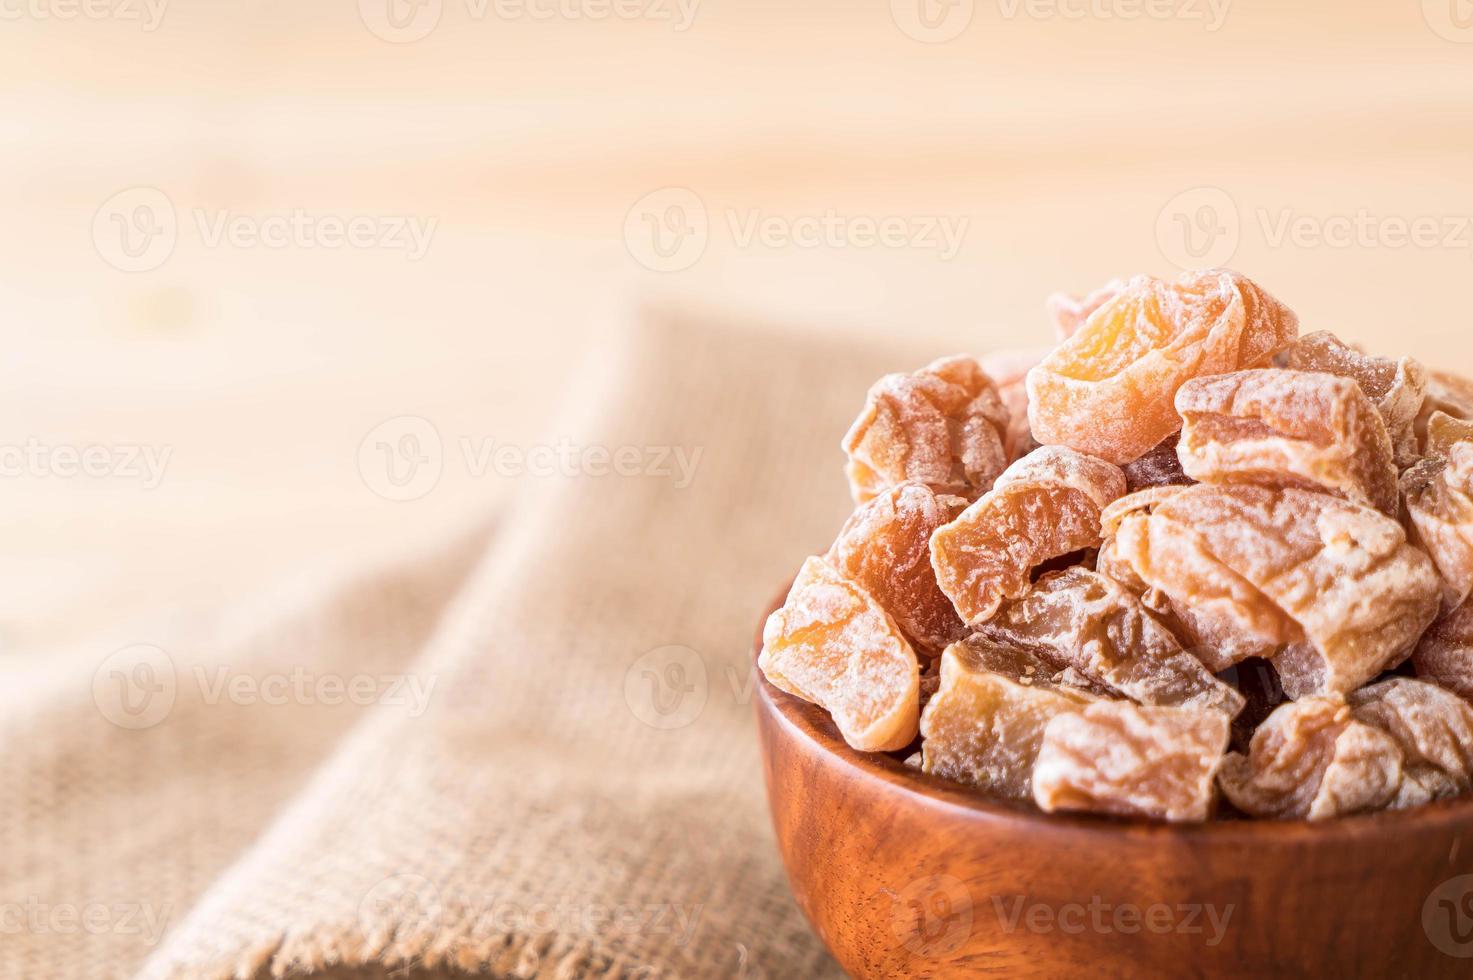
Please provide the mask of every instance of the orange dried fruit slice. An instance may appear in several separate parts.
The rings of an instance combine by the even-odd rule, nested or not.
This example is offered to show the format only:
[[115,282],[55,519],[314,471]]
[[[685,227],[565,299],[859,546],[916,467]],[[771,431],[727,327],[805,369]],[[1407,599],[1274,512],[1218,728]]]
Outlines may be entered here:
[[1404,468],[1414,462],[1418,455],[1415,422],[1423,407],[1429,380],[1425,368],[1410,357],[1396,360],[1366,354],[1342,342],[1333,333],[1322,331],[1303,336],[1286,352],[1286,366],[1294,370],[1329,373],[1354,380],[1381,415],[1394,448],[1394,458],[1398,467]]
[[1125,493],[1125,480],[1118,467],[1063,447],[1043,447],[1009,467],[996,482],[994,489],[932,535],[930,547],[938,582],[966,623],[975,627],[991,618],[1005,600],[1021,595],[1029,588],[1031,571],[1051,559],[1100,545],[1100,510]]
[[1222,269],[1184,274],[1176,284],[1144,275],[1130,280],[1125,289],[1092,313],[1082,327],[1028,374],[1031,430],[1041,443],[1064,445],[1120,465],[1140,458],[1181,427],[1173,402],[1180,387],[1191,378],[1264,365],[1293,341],[1299,325],[1294,314],[1245,277]]
[[919,713],[919,668],[917,658],[895,622],[868,592],[842,576],[820,557],[806,560],[782,608],[772,614],[765,625],[759,667],[772,685],[827,709],[848,745],[863,751],[891,751],[903,748],[916,738]]

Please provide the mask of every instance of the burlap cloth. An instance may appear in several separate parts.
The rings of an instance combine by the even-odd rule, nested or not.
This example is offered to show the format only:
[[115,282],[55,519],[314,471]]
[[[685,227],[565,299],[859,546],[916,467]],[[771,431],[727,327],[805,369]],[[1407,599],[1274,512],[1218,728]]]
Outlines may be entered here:
[[[133,631],[8,684],[2,700],[4,805],[0,817],[0,973],[27,977],[246,977],[328,971],[332,976],[435,975],[464,969],[499,976],[821,976],[838,972],[790,899],[768,824],[752,719],[749,644],[759,612],[806,553],[823,547],[847,511],[837,441],[872,378],[901,362],[879,352],[647,312],[592,354],[594,371],[567,378],[574,418],[561,433],[582,446],[678,447],[701,454],[692,484],[661,474],[527,480],[491,523],[338,581],[292,583],[243,609]],[[166,650],[177,682],[171,709],[149,726],[122,727],[104,702],[114,680],[102,655],[133,642]],[[385,696],[365,707],[297,693],[270,702],[221,692],[219,678],[292,674],[315,678],[400,677],[434,685],[420,702]],[[156,685],[170,664],[131,679]]]

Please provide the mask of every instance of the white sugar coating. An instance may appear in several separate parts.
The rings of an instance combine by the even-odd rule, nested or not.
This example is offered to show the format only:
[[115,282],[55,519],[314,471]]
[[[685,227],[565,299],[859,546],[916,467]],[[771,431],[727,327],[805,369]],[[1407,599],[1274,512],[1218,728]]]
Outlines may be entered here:
[[1456,695],[1433,684],[1408,678],[1396,677],[1358,690],[1347,696],[1354,718],[1383,730],[1395,740],[1404,755],[1404,769],[1429,771],[1416,781],[1420,790],[1445,786],[1442,796],[1458,795],[1473,788],[1473,707]]
[[1124,280],[1114,279],[1082,297],[1077,297],[1064,292],[1053,293],[1047,299],[1045,305],[1054,326],[1058,340],[1063,341],[1073,336],[1094,312],[1125,289],[1127,284]]
[[1125,495],[1127,490],[1124,476],[1119,467],[1098,458],[1061,446],[1042,446],[1009,466],[997,479],[993,490],[1000,492],[1031,485],[1043,485],[1074,489],[1084,493],[1101,509]]
[[1444,581],[1444,609],[1454,609],[1462,605],[1473,592],[1473,443],[1461,442],[1450,447],[1445,458],[1427,458],[1404,474],[1401,483],[1406,511],[1416,540],[1432,557]]
[[939,493],[952,493],[974,499],[989,487],[1008,462],[1005,445],[1011,417],[994,384],[973,357],[957,356],[937,360],[916,373],[887,375],[870,388],[864,408],[841,444],[849,459],[848,472],[855,503],[862,503],[891,486],[908,481],[924,483]]
[[978,635],[946,649],[941,658],[941,685],[922,716],[920,730],[923,737],[923,770],[978,787],[998,797],[1020,800],[1030,799],[1033,764],[1048,719],[1062,712],[1077,711],[1099,698],[1090,690],[1054,680],[1047,664],[1027,651],[998,644]]
[[1145,707],[1126,702],[1100,702],[1078,713],[1058,715],[1047,724],[1034,768],[1033,799],[1045,811],[1074,810],[1146,816],[1173,821],[1202,821],[1212,812],[1214,778],[1229,739],[1229,719],[1225,713],[1177,707]]
[[855,748],[872,752],[902,748],[916,736],[919,708],[919,669],[916,657],[893,620],[864,590],[848,581],[819,557],[806,560],[784,606],[770,616],[764,629],[764,646],[758,662],[768,680],[779,688],[828,709],[846,740]]
[[1332,492],[1394,514],[1397,509],[1397,475],[1392,442],[1380,413],[1353,379],[1320,372],[1273,369],[1261,369],[1193,379],[1181,387],[1175,405],[1184,423],[1177,454],[1185,474],[1204,483],[1251,482],[1279,486],[1292,485]]
[[[1442,585],[1429,558],[1407,542],[1400,524],[1372,509],[1324,494],[1294,489],[1198,485],[1170,498],[1144,520],[1162,536],[1145,543],[1148,557],[1180,550],[1183,540],[1251,585],[1301,628],[1308,643],[1294,643],[1275,659],[1285,690],[1291,696],[1351,690],[1404,660],[1438,612]],[[1178,595],[1169,581],[1151,582],[1189,604],[1191,595]],[[1137,570],[1148,581],[1137,549],[1130,557]]]
[[1134,595],[1104,576],[1078,566],[1042,577],[1026,595],[1006,605],[982,630],[986,636],[1035,651],[1056,670],[1073,669],[1095,686],[1147,705],[1170,705],[1216,710],[1235,716],[1246,703],[1237,691],[1213,677],[1197,658],[1184,651],[1175,636],[1151,615]]
[[1429,378],[1428,372],[1420,363],[1410,358],[1395,360],[1365,354],[1345,344],[1331,333],[1322,331],[1301,337],[1287,353],[1286,362],[1289,367],[1300,370],[1327,372],[1355,380],[1381,414],[1397,452],[1398,465],[1408,466],[1416,455],[1414,424],[1426,400]]
[[1148,513],[1158,505],[1186,489],[1186,485],[1171,485],[1173,486],[1152,487],[1123,496],[1111,503],[1102,510],[1101,517],[1102,532],[1107,537],[1113,536],[1126,516],[1137,513]]

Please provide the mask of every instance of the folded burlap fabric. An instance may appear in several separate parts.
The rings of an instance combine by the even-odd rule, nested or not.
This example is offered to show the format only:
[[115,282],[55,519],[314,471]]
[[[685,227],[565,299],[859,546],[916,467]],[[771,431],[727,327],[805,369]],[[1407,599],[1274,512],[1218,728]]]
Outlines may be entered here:
[[[315,597],[243,641],[201,630],[184,653],[168,647],[179,682],[166,718],[142,729],[103,715],[91,675],[27,694],[5,718],[7,803],[0,821],[0,902],[105,903],[110,930],[29,929],[0,943],[0,970],[26,976],[250,977],[327,971],[333,976],[434,975],[461,970],[500,976],[821,976],[838,972],[792,903],[770,834],[752,719],[750,643],[759,613],[806,554],[823,548],[848,509],[837,442],[872,379],[906,359],[665,314],[645,316],[594,356],[598,382],[580,381],[578,420],[548,438],[625,455],[621,472],[526,481],[483,548],[481,532]],[[246,676],[304,668],[317,677],[398,676],[404,696],[361,707],[301,703],[240,705],[209,696],[219,664]],[[122,929],[120,904],[151,913],[157,929]]]

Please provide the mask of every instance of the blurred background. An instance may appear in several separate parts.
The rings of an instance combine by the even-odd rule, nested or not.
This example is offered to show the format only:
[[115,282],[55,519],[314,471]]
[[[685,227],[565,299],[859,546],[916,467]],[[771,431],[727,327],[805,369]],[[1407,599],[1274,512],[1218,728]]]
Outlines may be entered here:
[[549,429],[585,342],[651,301],[862,340],[899,335],[938,354],[1035,343],[1049,338],[1042,303],[1051,290],[1085,291],[1116,275],[1225,263],[1248,273],[1298,311],[1305,326],[1467,370],[1473,347],[1467,304],[1473,257],[1473,10],[1465,0],[1285,4],[1269,0],[592,0],[0,0],[0,333],[0,653],[12,666],[154,606],[220,602],[282,573],[392,550],[473,518],[528,475],[486,463],[495,447],[529,447]]

